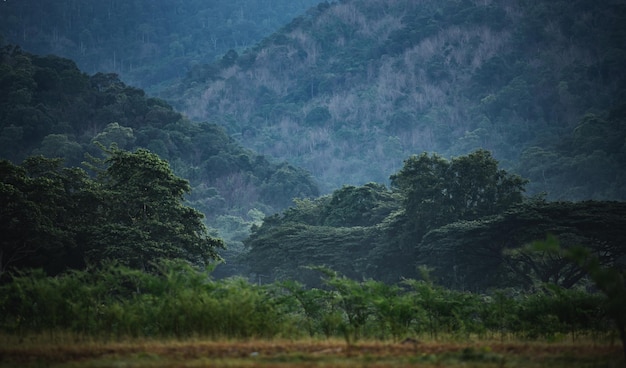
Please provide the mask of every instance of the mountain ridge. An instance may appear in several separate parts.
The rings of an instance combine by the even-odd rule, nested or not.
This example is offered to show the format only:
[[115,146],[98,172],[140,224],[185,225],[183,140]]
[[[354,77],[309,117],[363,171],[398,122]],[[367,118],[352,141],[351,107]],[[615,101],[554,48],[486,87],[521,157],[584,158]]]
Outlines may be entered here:
[[[577,161],[570,141],[588,114],[617,128],[615,134],[624,138],[623,117],[610,113],[619,109],[626,89],[626,77],[620,67],[626,60],[623,46],[626,36],[620,24],[626,19],[626,7],[622,3],[600,4],[585,0],[571,2],[477,1],[386,1],[371,0],[322,3],[241,55],[232,53],[217,63],[192,71],[184,83],[166,94],[166,98],[191,117],[209,119],[223,126],[245,146],[264,154],[285,158],[311,171],[327,193],[344,184],[361,184],[371,181],[387,183],[388,176],[399,168],[404,158],[422,152],[437,152],[452,158],[480,148],[490,149],[503,165],[531,178],[531,193],[547,192],[549,199],[622,199],[625,193],[592,188],[575,179],[575,187],[564,191],[528,168],[532,151],[558,156],[557,161]],[[562,186],[575,178],[573,172],[589,170],[574,163],[567,173],[549,179]],[[604,152],[602,159],[615,168],[625,163],[622,152]],[[623,177],[606,179],[623,183]],[[543,173],[558,170],[549,166]]]
[[92,75],[98,72],[119,74],[127,84],[139,87],[152,94],[157,94],[160,89],[184,75],[191,66],[212,61],[231,49],[240,49],[255,43],[263,36],[269,34],[294,16],[317,2],[316,0],[274,0],[270,3],[245,0],[237,0],[226,2],[206,2],[201,0],[169,1],[140,0],[124,1],[113,0],[104,2],[92,0],[78,1],[64,0],[42,3],[34,0],[0,1],[0,34],[4,34],[9,42],[20,45],[26,50],[41,55],[54,54],[72,59],[85,71]]

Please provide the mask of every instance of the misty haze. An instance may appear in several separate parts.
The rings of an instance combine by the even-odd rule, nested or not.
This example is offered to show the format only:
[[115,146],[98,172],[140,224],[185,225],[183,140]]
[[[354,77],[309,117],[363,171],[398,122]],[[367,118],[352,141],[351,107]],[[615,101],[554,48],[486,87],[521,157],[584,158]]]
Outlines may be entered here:
[[73,1],[6,0],[0,3],[0,230],[0,367],[57,364],[156,366],[521,366],[620,367],[626,358],[626,70],[626,5],[625,1],[359,0],[267,0],[263,1],[139,0]]

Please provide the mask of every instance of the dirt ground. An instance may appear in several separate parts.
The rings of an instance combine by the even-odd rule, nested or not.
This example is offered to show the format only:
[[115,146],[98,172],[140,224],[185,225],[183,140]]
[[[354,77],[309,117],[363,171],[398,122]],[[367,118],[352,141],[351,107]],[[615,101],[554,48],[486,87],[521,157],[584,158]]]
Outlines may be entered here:
[[0,346],[0,367],[39,367],[43,366],[66,367],[106,367],[110,366],[137,367],[362,367],[396,367],[407,366],[430,367],[582,367],[626,367],[620,346],[616,344],[597,344],[586,342],[570,343],[508,342],[419,342],[412,340],[397,343],[385,342],[361,342],[349,345],[342,341],[230,341],[222,342],[193,340],[185,341],[156,341],[99,342],[86,342],[38,343],[34,341],[23,341]]

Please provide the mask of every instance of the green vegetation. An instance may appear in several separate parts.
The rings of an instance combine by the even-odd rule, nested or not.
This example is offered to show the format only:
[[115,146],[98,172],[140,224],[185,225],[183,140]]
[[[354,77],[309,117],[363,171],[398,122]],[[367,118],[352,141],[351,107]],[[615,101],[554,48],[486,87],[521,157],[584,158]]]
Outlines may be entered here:
[[611,310],[602,295],[554,287],[528,293],[503,290],[484,295],[446,289],[426,280],[408,280],[392,285],[373,280],[355,281],[325,269],[322,288],[306,288],[294,282],[257,285],[237,277],[216,281],[207,273],[178,262],[162,262],[155,264],[155,272],[147,273],[110,263],[98,268],[64,273],[52,278],[36,271],[14,273],[11,282],[1,286],[2,330],[6,333],[24,336],[35,333],[44,333],[61,338],[68,332],[87,338],[116,339],[127,337],[161,338],[175,337],[180,338],[198,337],[215,339],[274,338],[300,339],[309,337],[340,338],[351,344],[361,340],[400,341],[409,336],[427,340],[453,337],[463,340],[476,336],[482,339],[551,339],[555,340],[593,338],[599,342],[608,337],[613,329]]
[[235,62],[210,64],[199,74],[191,73],[181,85],[162,96],[193,118],[210,119],[222,126],[245,146],[263,154],[283,158],[310,171],[319,181],[325,194],[346,184],[359,185],[372,181],[382,183],[402,166],[402,159],[421,152],[436,152],[446,158],[464,155],[481,148],[491,151],[507,168],[532,180],[527,190],[532,194],[545,192],[550,200],[626,200],[625,151],[626,126],[624,113],[626,46],[626,7],[621,2],[601,3],[592,0],[558,1],[412,1],[351,0],[320,4],[256,45],[239,54]]
[[[503,366],[507,357],[477,345],[414,356],[424,341],[498,341],[502,350],[509,341],[545,341],[607,348],[619,335],[626,355],[625,278],[626,237],[626,159],[624,22],[626,6],[585,0],[525,2],[349,0],[318,5],[254,47],[227,51],[214,64],[193,66],[179,84],[159,90],[182,111],[211,123],[193,123],[164,101],[122,82],[117,74],[83,74],[72,61],[55,56],[36,56],[11,45],[0,44],[0,315],[0,338],[16,341],[75,341],[238,340],[342,341],[347,350],[369,341],[412,346],[414,357],[401,364],[462,362]],[[199,36],[221,9],[230,15],[229,31],[246,22],[244,0],[196,11],[201,2],[109,2],[101,3],[61,1],[37,7],[31,1],[3,3],[10,36],[71,50],[74,39],[85,58],[106,52],[113,56],[114,71],[162,73],[156,64],[189,66],[208,54],[193,51],[208,40]],[[271,357],[277,361],[310,360],[310,355]],[[241,147],[245,146],[291,162],[277,162]],[[23,353],[0,349],[1,359]],[[309,172],[321,180],[323,197]],[[182,74],[164,72],[162,82]],[[114,33],[104,23],[118,25]]]
[[[144,149],[129,152],[112,147],[104,160],[94,159],[91,167],[97,174],[94,180],[81,169],[61,167],[60,160],[32,156],[19,165],[2,160],[3,232],[8,235],[2,242],[3,277],[0,286],[0,327],[5,334],[22,338],[42,334],[53,340],[70,334],[80,339],[118,340],[127,338],[296,339],[310,338],[343,339],[349,347],[362,340],[400,341],[406,337],[435,340],[445,337],[464,341],[474,337],[487,340],[546,339],[555,341],[589,339],[599,344],[616,331],[623,339],[623,272],[620,248],[612,245],[622,237],[622,204],[582,203],[572,210],[542,202],[520,203],[524,180],[497,168],[497,162],[484,150],[448,161],[435,155],[412,157],[393,179],[395,192],[377,184],[345,188],[314,201],[302,200],[282,214],[270,217],[255,231],[251,241],[275,242],[250,252],[250,268],[282,263],[273,274],[259,274],[254,282],[238,277],[214,280],[210,271],[202,271],[223,243],[208,236],[199,212],[183,204],[183,194],[190,189],[189,183],[175,176],[165,161]],[[520,212],[520,229],[529,226],[521,220],[533,209],[558,224],[544,223],[548,229],[560,229],[566,241],[574,228],[595,241],[587,254],[574,247],[564,247],[561,261],[549,256],[555,252],[552,245],[537,250],[506,244],[513,250],[498,255],[517,265],[527,261],[538,274],[525,274],[535,282],[527,288],[470,279],[472,260],[453,265],[455,278],[442,278],[452,289],[431,281],[450,272],[439,264],[434,272],[420,266],[420,278],[409,278],[400,272],[429,259],[424,254],[440,260],[454,257],[426,251],[427,240],[439,231],[438,241],[464,246],[454,235],[455,226],[483,222],[478,235],[497,231],[499,223]],[[590,292],[585,274],[575,277],[577,287],[555,285],[562,277],[542,279],[542,268],[571,277],[570,267],[580,267],[604,294]],[[430,213],[453,216],[432,224],[412,221],[421,210],[410,205],[428,202]],[[415,246],[413,253],[384,252],[384,235],[399,231],[390,241]],[[301,267],[322,260],[360,275],[348,277],[325,267]],[[485,262],[480,269],[500,277],[499,268]],[[465,291],[457,276],[467,275],[467,284],[482,292]],[[377,280],[366,274],[392,274],[397,280]],[[484,245],[463,233],[457,236],[477,247]],[[408,234],[425,234],[420,242],[408,243]],[[450,204],[462,197],[456,215],[450,215]],[[396,264],[381,262],[403,257],[405,262]],[[549,215],[551,210],[564,212],[564,217]],[[533,214],[529,219],[542,222],[541,215]],[[458,258],[465,253],[454,249],[450,252]],[[598,210],[597,217],[587,215],[590,210]],[[469,181],[477,185],[454,186]],[[446,168],[438,172],[424,168]],[[294,280],[304,278],[308,286]],[[270,283],[268,277],[282,279]]]
[[43,55],[54,54],[74,60],[84,70],[90,73],[103,72],[117,73],[128,83],[155,93],[184,76],[191,68],[220,58],[230,50],[239,50],[254,44],[316,3],[316,0],[274,0],[270,3],[246,0],[237,0],[225,2],[209,2],[198,0],[173,1],[153,0],[112,1],[106,2],[91,0],[77,2],[66,0],[42,3],[35,0],[5,1],[0,4],[0,32],[9,42],[19,44],[28,51]]
[[4,279],[5,272],[33,268],[44,268],[47,274],[55,274],[68,269],[81,269],[88,265],[96,266],[112,260],[136,269],[149,270],[154,268],[153,263],[163,259],[182,259],[197,265],[208,265],[210,261],[219,259],[216,249],[224,247],[222,241],[209,237],[202,213],[183,204],[183,196],[191,189],[188,182],[175,176],[167,163],[148,151],[142,149],[132,152],[117,150],[109,152],[109,157],[101,163],[105,166],[94,181],[83,170],[63,168],[60,159],[47,159],[40,156],[27,158],[19,167],[0,159],[2,210],[0,214],[3,236],[0,263],[0,280]]
[[[102,158],[103,152],[97,145],[108,147],[114,143],[119,149],[130,150],[147,149],[169,163],[175,174],[188,180],[192,191],[186,190],[184,198],[191,206],[205,214],[205,221],[211,227],[219,230],[219,234],[230,246],[223,256],[232,259],[232,268],[222,268],[225,273],[235,273],[236,255],[241,252],[241,240],[248,234],[250,226],[266,214],[271,214],[290,205],[295,197],[302,198],[318,196],[318,188],[308,173],[287,163],[276,163],[265,157],[244,149],[226,134],[223,129],[213,124],[190,122],[162,100],[145,96],[144,91],[125,85],[116,75],[99,73],[90,77],[80,71],[73,62],[54,56],[41,57],[24,52],[17,46],[5,46],[0,51],[0,157],[17,164],[31,156],[42,155],[49,158],[62,158],[67,167],[80,167],[86,155]],[[131,192],[125,193],[118,186],[116,200],[133,199]],[[38,201],[47,201],[46,197],[42,195]]]
[[512,208],[497,215],[470,221],[461,221],[433,230],[424,237],[418,248],[419,263],[434,268],[433,274],[439,282],[446,286],[463,289],[479,290],[495,286],[509,285],[531,289],[539,283],[551,283],[570,288],[585,282],[583,269],[568,261],[565,257],[546,253],[529,252],[524,246],[549,234],[557,236],[563,248],[568,249],[583,245],[595,256],[599,258],[600,265],[624,268],[626,232],[625,226],[626,206],[625,202],[603,202],[595,201],[575,202],[554,202],[532,201]]
[[[621,364],[619,351],[610,343],[615,334],[618,299],[611,293],[601,294],[547,285],[530,293],[509,289],[480,294],[447,289],[433,283],[424,271],[422,280],[408,279],[394,285],[373,280],[355,281],[328,269],[318,268],[324,285],[320,288],[307,288],[293,281],[258,285],[237,277],[215,281],[209,272],[199,270],[183,262],[162,261],[154,264],[154,272],[148,273],[112,263],[82,271],[74,270],[50,278],[40,271],[21,271],[12,274],[11,282],[0,285],[0,324],[2,344],[0,365],[55,363],[60,364],[80,359],[82,364],[108,364],[125,361],[134,365],[169,366],[175,357],[177,366],[209,358],[212,365],[242,363],[249,358],[254,365],[273,364],[344,365],[363,363],[446,365],[500,366],[505,363],[523,362],[524,366],[548,366],[565,362],[574,367],[586,362]],[[600,272],[614,272],[609,267]]]
[[617,329],[622,343],[624,357],[626,360],[626,312],[623,307],[626,300],[626,285],[625,281],[626,273],[626,269],[619,267],[607,267],[601,258],[605,253],[595,254],[587,248],[581,246],[577,246],[566,249],[561,248],[557,239],[551,235],[545,241],[532,243],[531,249],[535,251],[541,251],[561,256],[570,261],[575,263],[585,271],[598,289],[606,296],[605,307],[608,316],[612,318]]
[[314,200],[296,201],[296,205],[279,214],[265,218],[263,225],[253,227],[251,236],[244,242],[250,249],[247,258],[252,272],[276,279],[294,279],[312,287],[320,283],[306,266],[326,266],[354,279],[373,278],[390,283],[418,276],[418,266],[430,267],[433,278],[442,285],[459,290],[485,291],[491,288],[517,287],[532,289],[537,283],[549,282],[570,288],[580,283],[584,275],[581,269],[559,257],[552,257],[530,254],[522,247],[551,233],[558,236],[566,248],[583,244],[599,257],[602,265],[622,264],[626,251],[626,205],[622,202],[547,202],[541,198],[527,198],[523,195],[527,181],[498,167],[498,162],[486,151],[481,150],[448,160],[434,154],[409,157],[399,172],[391,176],[391,189],[372,183],[359,187],[347,186]]

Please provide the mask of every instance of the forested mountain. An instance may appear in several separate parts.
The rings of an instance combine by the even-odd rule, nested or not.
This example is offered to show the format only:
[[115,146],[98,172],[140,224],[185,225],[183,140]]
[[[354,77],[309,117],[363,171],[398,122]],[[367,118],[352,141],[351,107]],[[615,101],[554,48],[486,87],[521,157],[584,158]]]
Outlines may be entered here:
[[[590,247],[603,266],[624,266],[624,204],[607,200],[626,200],[626,43],[626,4],[620,1],[603,4],[591,1],[350,0],[320,3],[253,47],[243,48],[251,40],[217,46],[219,37],[205,31],[218,8],[194,12],[200,2],[112,2],[58,2],[49,8],[29,2],[9,2],[19,13],[10,13],[7,34],[69,50],[78,49],[97,69],[108,62],[129,81],[143,73],[148,86],[185,75],[179,84],[158,89],[162,99],[149,96],[111,73],[83,74],[72,61],[55,56],[35,56],[15,46],[3,46],[0,74],[0,156],[18,162],[32,155],[63,158],[69,166],[80,165],[85,153],[101,158],[105,146],[112,152],[152,152],[168,162],[175,174],[191,182],[188,203],[206,214],[209,225],[218,228],[235,254],[247,247],[245,266],[259,277],[294,278],[315,284],[306,266],[329,266],[352,278],[375,278],[389,282],[418,275],[417,266],[435,267],[432,275],[449,287],[481,289],[514,285],[530,287],[539,280],[570,286],[579,281],[581,271],[570,263],[527,252],[523,245],[554,232],[565,247],[580,244]],[[258,9],[241,1],[231,11],[229,27]],[[19,175],[28,190],[39,174],[5,164]],[[137,240],[156,226],[149,221],[139,230]],[[284,212],[260,219],[288,207],[294,198],[302,198]],[[194,31],[174,32],[181,23]],[[60,16],[48,22],[44,10]],[[311,175],[321,182],[323,197]],[[270,156],[286,162],[272,162]]]
[[504,166],[530,178],[529,193],[547,192],[549,199],[626,199],[625,155],[626,41],[626,4],[622,1],[599,2],[591,0],[558,1],[383,0],[347,0],[317,5],[259,44],[243,52],[226,54],[219,62],[194,68],[183,83],[164,97],[193,118],[208,119],[222,125],[245,146],[263,154],[284,158],[311,171],[322,183],[325,193],[349,183],[386,182],[389,175],[400,168],[405,157],[425,151],[441,153],[444,157],[464,155],[478,148],[489,149]]
[[42,55],[53,54],[73,59],[81,69],[87,73],[108,72],[119,74],[126,83],[154,93],[172,81],[183,76],[195,64],[211,62],[231,49],[239,50],[251,46],[318,2],[317,0],[277,0],[267,1],[241,0],[219,1],[187,0],[134,0],[130,1],[110,0],[105,1],[89,0],[74,1],[70,0],[49,1],[25,0],[0,1],[0,32],[9,42],[21,45],[25,50]]
[[[322,191],[329,192],[344,185],[386,181],[408,155],[426,151],[450,157],[468,153],[477,148],[489,149],[505,166],[531,179],[529,193],[547,192],[550,199],[624,199],[624,189],[624,110],[625,18],[625,5],[620,1],[600,3],[589,0],[563,1],[442,1],[380,0],[324,2],[304,12],[317,1],[232,2],[209,4],[199,1],[58,1],[42,4],[28,0],[2,2],[0,29],[6,39],[41,54],[52,53],[72,57],[85,72],[114,71],[128,84],[148,88],[194,119],[218,123],[246,147],[309,169],[322,184]],[[295,19],[274,34],[270,34],[298,14]],[[184,77],[176,87],[169,86]]]
[[119,80],[117,75],[100,73],[90,76],[80,71],[72,61],[54,56],[39,56],[26,53],[18,47],[9,45],[0,48],[0,158],[7,159],[17,164],[29,156],[38,155],[63,158],[67,167],[81,166],[86,154],[101,158],[104,152],[98,145],[134,151],[138,148],[146,148],[168,162],[175,173],[190,182],[192,191],[186,198],[188,203],[205,214],[209,225],[220,230],[219,236],[225,238],[234,252],[236,245],[246,236],[251,223],[260,221],[264,214],[270,214],[290,205],[293,198],[313,197],[318,195],[318,188],[309,173],[285,162],[278,163],[241,147],[217,125],[191,122],[162,100],[146,96],[142,90],[128,86]]

